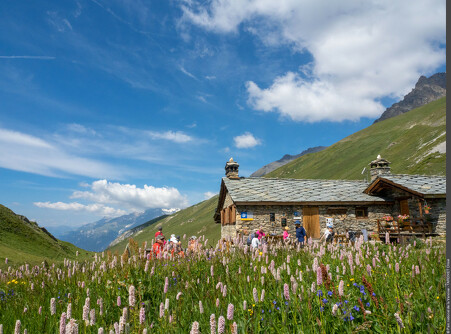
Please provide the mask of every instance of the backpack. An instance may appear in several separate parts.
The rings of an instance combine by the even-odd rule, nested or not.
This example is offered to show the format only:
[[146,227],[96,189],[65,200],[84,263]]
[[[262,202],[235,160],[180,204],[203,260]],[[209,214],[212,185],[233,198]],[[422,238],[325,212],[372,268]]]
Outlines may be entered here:
[[253,233],[248,237],[247,241],[247,245],[250,246],[252,242],[252,240],[255,236],[255,233]]
[[335,233],[333,232],[329,234],[326,239],[326,242],[332,242],[333,238]]

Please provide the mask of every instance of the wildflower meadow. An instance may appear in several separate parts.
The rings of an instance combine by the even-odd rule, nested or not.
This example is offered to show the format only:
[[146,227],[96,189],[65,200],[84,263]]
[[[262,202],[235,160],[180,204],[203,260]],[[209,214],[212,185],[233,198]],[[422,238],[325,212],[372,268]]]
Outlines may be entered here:
[[43,263],[39,266],[32,267],[26,264],[16,268],[11,267],[0,271],[0,333],[213,333],[353,333],[361,331],[375,333],[441,333],[445,331],[445,245],[431,240],[417,241],[404,245],[357,241],[352,245],[308,243],[303,249],[297,244],[289,245],[281,243],[265,244],[261,249],[251,250],[242,239],[218,242],[215,248],[206,248],[207,241],[201,239],[203,248],[193,254],[180,258],[167,253],[148,259],[145,254],[146,246],[130,240],[128,250],[121,255],[108,252],[97,254],[89,261],[76,261],[66,260],[60,264]]

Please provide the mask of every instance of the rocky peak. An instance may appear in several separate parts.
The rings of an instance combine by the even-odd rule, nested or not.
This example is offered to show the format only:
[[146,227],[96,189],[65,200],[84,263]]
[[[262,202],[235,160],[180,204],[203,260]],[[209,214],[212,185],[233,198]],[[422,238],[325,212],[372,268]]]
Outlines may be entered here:
[[424,76],[420,77],[412,91],[405,96],[400,102],[394,104],[389,108],[386,109],[379,119],[377,119],[374,123],[396,116],[414,109],[436,100],[446,95],[446,72],[444,73],[437,73],[428,78]]

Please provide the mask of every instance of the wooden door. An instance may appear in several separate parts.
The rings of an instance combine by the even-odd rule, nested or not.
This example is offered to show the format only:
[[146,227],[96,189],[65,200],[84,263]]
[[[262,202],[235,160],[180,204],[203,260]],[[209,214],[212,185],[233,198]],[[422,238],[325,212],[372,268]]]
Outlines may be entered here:
[[306,231],[308,237],[316,238],[320,238],[320,234],[319,213],[319,208],[317,207],[312,207],[308,206],[310,207],[303,207],[303,224]]
[[409,209],[408,200],[406,199],[404,200],[400,200],[400,214],[403,215],[409,215]]

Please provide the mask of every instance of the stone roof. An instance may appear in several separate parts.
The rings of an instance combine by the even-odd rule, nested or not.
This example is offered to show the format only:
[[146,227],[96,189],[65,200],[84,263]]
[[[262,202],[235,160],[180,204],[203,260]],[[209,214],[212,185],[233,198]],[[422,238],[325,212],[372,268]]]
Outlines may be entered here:
[[440,176],[409,175],[407,174],[385,174],[378,176],[382,179],[385,179],[404,187],[425,195],[442,195],[446,194],[446,177]]
[[234,202],[383,202],[387,200],[378,196],[373,196],[363,193],[368,185],[366,181],[338,180],[314,180],[292,179],[262,178],[250,178],[230,179],[223,177],[222,179],[228,191]]

